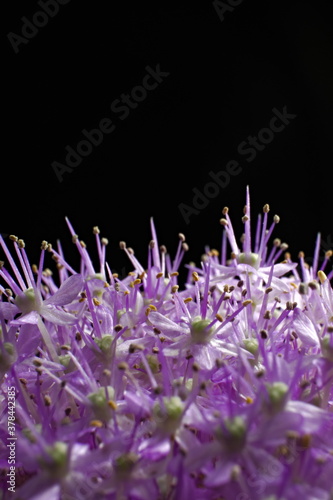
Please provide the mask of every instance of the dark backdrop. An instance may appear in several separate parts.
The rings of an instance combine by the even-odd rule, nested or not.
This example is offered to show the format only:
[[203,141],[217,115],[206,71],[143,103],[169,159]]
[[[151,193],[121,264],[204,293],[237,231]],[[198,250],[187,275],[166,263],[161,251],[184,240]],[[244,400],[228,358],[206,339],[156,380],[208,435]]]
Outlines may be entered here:
[[[185,233],[190,249],[185,260],[198,260],[206,245],[219,248],[221,235],[221,209],[227,204],[239,235],[242,230],[241,220],[246,186],[250,186],[253,218],[267,202],[282,219],[274,235],[289,243],[291,255],[296,258],[299,250],[312,254],[317,231],[322,233],[324,250],[332,246],[332,139],[333,77],[332,10],[328,1],[230,1],[215,3],[211,1],[166,3],[116,2],[42,1],[15,1],[4,7],[2,83],[3,111],[1,196],[2,208],[0,231],[5,235],[13,233],[24,239],[32,262],[38,259],[40,242],[44,239],[54,244],[59,237],[71,260],[72,247],[64,217],[68,216],[80,237],[94,250],[92,227],[98,225],[103,236],[109,239],[108,260],[113,270],[122,271],[126,262],[117,245],[123,239],[144,260],[150,236],[149,218],[154,217],[160,244],[165,244],[172,253],[176,248],[179,232]],[[113,132],[93,135],[98,145],[81,144],[82,159],[72,158],[72,171],[63,171],[67,152],[75,150],[88,133],[102,124]],[[239,164],[229,180],[223,172],[231,160]],[[210,171],[224,180],[219,189],[211,185]],[[248,150],[250,137],[260,137],[252,153]],[[285,123],[271,119],[284,109]],[[208,193],[211,199],[194,199],[196,193]],[[158,77],[146,76],[154,71],[161,73]],[[129,96],[128,104],[119,102]],[[58,176],[53,166],[57,162]]]

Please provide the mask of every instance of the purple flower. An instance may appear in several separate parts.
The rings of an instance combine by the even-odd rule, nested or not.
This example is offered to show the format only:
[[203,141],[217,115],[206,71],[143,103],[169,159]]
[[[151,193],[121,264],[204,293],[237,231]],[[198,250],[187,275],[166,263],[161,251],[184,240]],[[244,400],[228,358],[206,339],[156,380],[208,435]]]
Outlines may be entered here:
[[[186,264],[188,276],[183,287],[179,282],[179,268],[188,248],[183,234],[178,235],[179,243],[173,260],[164,246],[159,247],[153,220],[150,220],[152,239],[149,243],[147,263],[139,263],[133,250],[121,242],[120,247],[128,256],[133,269],[124,279],[112,272],[106,258],[107,238],[101,238],[98,227],[93,228],[98,257],[97,265],[92,262],[86,246],[66,219],[71,236],[80,256],[79,270],[73,269],[67,261],[58,242],[57,249],[43,241],[39,266],[30,265],[23,241],[11,235],[15,259],[4,240],[0,238],[4,261],[0,266],[0,440],[2,498],[42,500],[140,500],[217,499],[255,500],[309,498],[328,500],[332,499],[333,449],[333,312],[332,272],[327,270],[331,252],[327,251],[322,267],[318,269],[320,238],[316,240],[312,267],[307,265],[301,252],[298,262],[293,262],[285,244],[276,237],[270,247],[271,236],[280,220],[276,214],[270,223],[268,204],[258,217],[254,237],[251,232],[250,199],[248,189],[243,218],[244,233],[240,241],[234,233],[228,207],[223,208],[221,253],[206,246],[200,265]],[[43,264],[49,254],[56,263],[57,276]]]

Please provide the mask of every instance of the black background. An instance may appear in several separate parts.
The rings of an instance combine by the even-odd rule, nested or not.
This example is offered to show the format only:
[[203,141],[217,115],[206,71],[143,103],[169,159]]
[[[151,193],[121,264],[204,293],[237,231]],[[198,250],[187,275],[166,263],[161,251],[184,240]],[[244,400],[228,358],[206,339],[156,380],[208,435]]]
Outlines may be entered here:
[[[75,260],[64,216],[69,217],[80,238],[84,240],[95,258],[95,248],[92,227],[98,225],[109,242],[107,260],[114,271],[123,272],[128,265],[117,244],[124,239],[144,264],[150,237],[149,218],[154,217],[160,244],[165,244],[171,254],[176,250],[179,232],[185,233],[190,249],[184,261],[198,261],[206,245],[219,249],[221,236],[220,211],[226,204],[240,237],[246,185],[250,187],[253,220],[267,202],[271,207],[270,215],[279,214],[282,219],[274,235],[287,242],[293,259],[301,249],[311,256],[317,232],[322,232],[324,250],[332,244],[332,199],[333,75],[332,10],[328,1],[243,1],[221,19],[212,1],[167,3],[121,2],[81,2],[73,0],[59,7],[59,12],[25,44],[20,43],[16,54],[8,37],[9,32],[21,35],[24,15],[29,21],[41,8],[36,1],[12,2],[4,8],[2,81],[3,111],[1,198],[2,209],[0,229],[1,234],[15,234],[26,241],[28,254],[37,262],[41,239],[54,244],[59,237],[72,264]],[[64,164],[67,144],[74,148],[83,137],[82,130],[96,128],[101,119],[107,117],[114,120],[117,128],[70,173],[64,173],[60,183],[51,166],[55,160]],[[210,171],[219,172],[232,159],[239,161],[242,171],[198,214],[191,216],[187,225],[179,209],[181,203],[192,205],[193,188],[204,189]],[[237,151],[239,144],[268,125],[274,108],[282,110],[284,106],[297,117],[249,163]],[[148,67],[158,66],[169,75],[122,121],[109,109],[112,102],[141,83]]]

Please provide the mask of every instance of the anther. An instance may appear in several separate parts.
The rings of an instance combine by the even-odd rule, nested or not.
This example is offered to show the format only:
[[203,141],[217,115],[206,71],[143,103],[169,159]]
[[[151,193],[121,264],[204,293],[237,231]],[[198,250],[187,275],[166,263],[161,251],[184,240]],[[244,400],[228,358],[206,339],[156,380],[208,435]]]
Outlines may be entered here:
[[260,334],[262,339],[266,339],[268,338],[268,334],[267,330],[263,329],[261,331],[260,329]]
[[51,397],[49,395],[45,395],[44,398],[44,402],[45,406],[49,407],[50,405],[51,407],[52,402]]
[[17,242],[18,241],[18,237],[14,235],[9,235],[9,239],[12,241]]
[[183,233],[179,233],[178,235],[179,239],[183,242],[185,241],[185,235]]
[[274,289],[270,286],[266,288],[265,293],[268,294]]
[[244,301],[243,300],[242,305],[245,307],[250,304],[253,304],[253,301],[250,299],[248,299]]
[[100,234],[100,230],[99,230],[98,226],[94,226],[93,229],[93,234],[98,235],[96,234]]
[[119,244],[120,249],[122,250],[126,249],[126,245],[125,241],[120,241]]
[[225,218],[221,218],[220,220],[220,224],[223,226],[228,226],[228,222]]
[[266,213],[268,213],[270,211],[270,207],[269,204],[265,204],[263,208],[263,212]]
[[280,217],[278,215],[274,215],[273,220],[275,224],[278,224],[280,221]]

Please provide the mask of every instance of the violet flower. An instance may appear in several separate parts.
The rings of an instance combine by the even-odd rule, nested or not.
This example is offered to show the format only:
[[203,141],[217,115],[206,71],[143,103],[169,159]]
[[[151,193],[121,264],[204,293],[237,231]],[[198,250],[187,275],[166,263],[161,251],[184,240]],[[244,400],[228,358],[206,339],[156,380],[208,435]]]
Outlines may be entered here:
[[[223,209],[221,253],[206,246],[200,265],[186,264],[189,276],[182,288],[179,283],[179,268],[188,248],[184,236],[180,234],[176,254],[172,260],[164,245],[160,248],[152,219],[147,263],[139,263],[132,249],[121,241],[120,248],[127,254],[133,269],[124,279],[113,273],[106,259],[107,240],[93,227],[99,261],[93,264],[84,241],[79,240],[70,222],[65,219],[81,260],[77,271],[68,263],[58,242],[57,249],[43,241],[39,266],[30,264],[23,241],[13,236],[14,255],[1,237],[3,260],[0,267],[0,436],[1,500],[153,500],[218,500],[224,498],[236,500],[291,500],[295,498],[333,500],[333,296],[329,263],[332,251],[326,252],[323,264],[319,267],[320,237],[316,240],[312,267],[306,264],[302,252],[297,263],[292,260],[286,245],[276,238],[269,244],[280,218],[275,215],[270,223],[268,204],[258,217],[254,236],[251,231],[250,198],[248,189],[243,217],[244,234],[236,238],[227,207]],[[48,254],[55,261],[57,274],[43,266]]]

